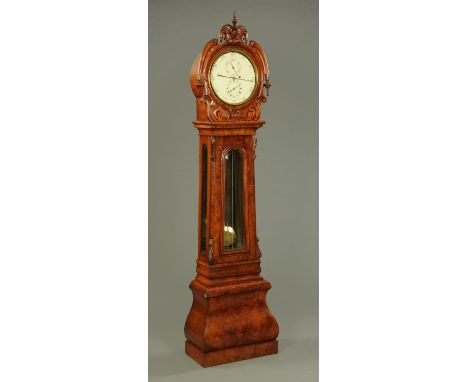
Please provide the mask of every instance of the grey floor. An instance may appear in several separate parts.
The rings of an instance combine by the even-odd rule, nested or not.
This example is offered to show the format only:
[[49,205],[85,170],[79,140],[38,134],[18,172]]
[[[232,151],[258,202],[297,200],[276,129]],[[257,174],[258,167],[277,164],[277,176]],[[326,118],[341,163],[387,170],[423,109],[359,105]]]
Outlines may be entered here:
[[158,349],[149,357],[149,382],[190,381],[218,381],[221,377],[223,382],[238,381],[240,377],[242,381],[275,381],[282,382],[289,381],[300,382],[304,381],[311,382],[318,382],[318,338],[286,339],[279,338],[279,354],[217,366],[204,369],[184,353],[184,345],[183,341],[176,346],[171,343],[164,343],[162,338],[156,340],[159,345],[152,348]]

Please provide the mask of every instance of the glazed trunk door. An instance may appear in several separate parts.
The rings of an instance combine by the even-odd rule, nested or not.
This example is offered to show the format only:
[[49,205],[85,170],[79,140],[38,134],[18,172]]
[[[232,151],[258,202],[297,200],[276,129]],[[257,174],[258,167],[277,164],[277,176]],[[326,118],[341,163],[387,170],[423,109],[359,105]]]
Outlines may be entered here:
[[222,149],[220,157],[221,182],[220,186],[221,196],[221,215],[219,231],[220,243],[220,262],[231,262],[251,260],[256,257],[255,245],[255,200],[253,178],[253,166],[251,136],[240,136],[235,137],[222,137]]
[[211,195],[211,187],[210,182],[212,167],[211,152],[212,149],[209,137],[200,137],[199,146],[199,183],[198,206],[198,258],[207,261],[207,257],[210,249],[210,227],[211,205],[210,201]]
[[201,253],[206,254],[206,250],[208,245],[207,232],[208,223],[207,220],[208,215],[207,211],[208,205],[208,149],[206,143],[201,143],[201,155],[200,162],[201,160],[200,179],[200,190],[199,211],[200,243],[199,247]]
[[232,252],[237,250],[241,251],[245,249],[245,224],[244,201],[245,196],[244,187],[244,158],[241,150],[234,148],[228,151],[225,155],[224,162],[224,228],[224,239],[223,252]]

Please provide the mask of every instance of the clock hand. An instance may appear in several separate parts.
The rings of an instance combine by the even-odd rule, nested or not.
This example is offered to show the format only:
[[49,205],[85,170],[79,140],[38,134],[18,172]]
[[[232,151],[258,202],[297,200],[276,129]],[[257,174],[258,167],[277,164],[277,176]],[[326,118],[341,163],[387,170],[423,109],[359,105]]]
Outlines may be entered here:
[[234,76],[235,79],[245,81],[254,82],[254,80],[245,79],[241,78],[235,78]]
[[237,72],[234,67],[231,61],[231,66],[233,69],[236,76],[238,76]]
[[228,91],[228,93],[232,92],[234,90],[241,85],[239,84],[237,85],[233,88]]
[[221,76],[222,77],[235,79],[240,80],[252,82],[255,82],[252,80],[246,79],[234,77],[232,76],[227,76],[219,74],[217,74],[217,76]]

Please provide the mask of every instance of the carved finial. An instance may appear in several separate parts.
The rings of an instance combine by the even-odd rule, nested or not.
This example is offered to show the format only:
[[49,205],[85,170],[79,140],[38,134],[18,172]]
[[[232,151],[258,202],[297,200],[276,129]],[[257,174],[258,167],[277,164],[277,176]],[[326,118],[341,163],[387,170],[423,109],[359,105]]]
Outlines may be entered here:
[[247,44],[247,39],[248,35],[247,30],[243,25],[237,25],[237,21],[236,12],[233,12],[232,24],[227,24],[223,25],[220,31],[219,38],[221,43],[226,42],[224,41],[235,43],[241,42],[242,43]]

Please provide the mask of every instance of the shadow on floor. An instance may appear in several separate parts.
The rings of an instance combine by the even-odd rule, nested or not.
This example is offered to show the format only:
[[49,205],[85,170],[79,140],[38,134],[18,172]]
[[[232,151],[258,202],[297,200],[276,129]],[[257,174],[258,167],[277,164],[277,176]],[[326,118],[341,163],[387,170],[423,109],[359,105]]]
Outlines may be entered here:
[[182,350],[178,352],[172,353],[167,353],[157,354],[149,358],[149,369],[148,367],[149,378],[154,377],[160,377],[172,375],[180,374],[200,369],[202,367],[199,365],[189,357],[186,355],[182,347]]
[[[283,339],[279,338],[279,353],[275,355],[257,358],[249,360],[221,365],[215,367],[218,371],[256,367],[260,366],[263,367],[267,366],[274,367],[298,364],[308,364],[313,369],[318,368],[318,359],[319,355],[318,350],[318,338],[290,339]],[[148,371],[150,380],[158,380],[162,377],[177,375],[187,373],[191,375],[202,370],[209,370],[214,368],[204,369],[189,357],[185,353],[182,348],[177,352],[156,354],[149,358],[149,367]],[[318,375],[318,370],[313,373]]]

